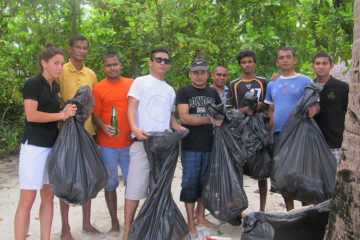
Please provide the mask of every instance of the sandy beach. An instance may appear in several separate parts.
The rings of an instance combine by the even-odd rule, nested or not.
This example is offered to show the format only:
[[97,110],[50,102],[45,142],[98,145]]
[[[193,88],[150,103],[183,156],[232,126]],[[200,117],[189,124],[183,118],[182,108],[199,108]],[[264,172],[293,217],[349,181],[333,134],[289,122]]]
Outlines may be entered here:
[[[118,198],[118,216],[121,226],[121,231],[120,236],[114,236],[108,232],[110,228],[110,217],[106,205],[103,190],[99,192],[98,196],[92,200],[92,207],[91,220],[93,224],[103,234],[97,235],[90,235],[82,232],[82,207],[73,205],[70,207],[69,219],[73,237],[77,240],[89,240],[102,239],[106,240],[115,239],[121,239],[123,231],[124,213],[124,195],[125,189],[121,181],[117,190]],[[13,225],[15,212],[19,198],[18,177],[18,156],[11,156],[0,160],[0,225],[1,239],[6,240],[14,239],[14,227]],[[249,206],[244,212],[247,214],[259,210],[259,194],[255,192],[257,188],[257,181],[245,176],[244,179],[244,188],[248,198]],[[36,240],[40,239],[39,214],[40,197],[38,193],[31,212],[31,219],[28,240]],[[241,225],[236,227],[222,223],[214,218],[208,213],[206,218],[219,226],[222,232],[222,237],[228,237],[232,239],[240,239],[242,229]],[[180,161],[179,160],[177,166],[172,185],[172,192],[174,199],[185,218],[186,216],[184,204],[179,201],[181,186],[181,174],[182,174]],[[281,195],[268,192],[266,208],[266,212],[286,212]],[[59,206],[59,200],[55,196],[54,203],[54,214],[52,228],[52,239],[56,240],[60,239],[61,221]],[[295,207],[300,207],[300,202],[295,201]],[[270,180],[268,180],[268,188],[270,188]],[[197,226],[198,230],[203,229]]]

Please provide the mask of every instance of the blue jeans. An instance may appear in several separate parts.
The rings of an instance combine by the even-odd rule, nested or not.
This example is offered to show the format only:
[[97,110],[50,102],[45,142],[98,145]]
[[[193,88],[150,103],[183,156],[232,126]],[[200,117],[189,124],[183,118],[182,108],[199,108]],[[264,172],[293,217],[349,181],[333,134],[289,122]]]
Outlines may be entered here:
[[183,169],[182,184],[181,183],[182,188],[180,196],[180,201],[187,203],[196,203],[197,199],[201,197],[202,190],[206,179],[206,174],[208,163],[210,158],[211,152],[202,152],[188,151],[182,150],[181,160]]
[[124,182],[124,186],[126,186],[127,182],[127,178],[129,166],[129,152],[130,146],[122,148],[103,147],[100,147],[100,153],[104,164],[108,174],[108,182],[104,189],[107,191],[112,191],[116,189],[119,184],[118,167],[118,163],[120,166],[123,177]]

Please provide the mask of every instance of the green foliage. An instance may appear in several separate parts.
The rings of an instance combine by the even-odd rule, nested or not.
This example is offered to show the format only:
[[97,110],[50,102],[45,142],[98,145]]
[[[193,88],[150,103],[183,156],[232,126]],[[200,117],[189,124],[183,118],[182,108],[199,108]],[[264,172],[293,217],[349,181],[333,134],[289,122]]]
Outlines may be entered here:
[[194,57],[204,57],[212,67],[219,64],[228,66],[231,81],[241,75],[236,58],[238,52],[248,48],[256,52],[257,60],[256,74],[269,78],[273,72],[278,70],[275,64],[275,54],[280,47],[291,46],[296,50],[298,61],[296,71],[313,76],[310,60],[317,51],[328,51],[337,62],[339,58],[345,61],[351,59],[351,52],[353,20],[353,0],[187,0],[59,0],[55,1],[37,0],[2,0],[0,6],[0,126],[8,125],[13,117],[9,112],[15,113],[22,109],[21,93],[24,82],[31,76],[37,74],[37,55],[44,48],[46,41],[51,41],[57,46],[66,51],[69,38],[75,33],[83,33],[90,40],[90,52],[85,64],[95,71],[99,79],[104,78],[101,56],[110,51],[119,53],[123,64],[122,75],[136,77],[149,72],[148,62],[151,49],[158,46],[165,46],[170,50],[172,62],[166,80],[176,89],[189,83],[188,68]]

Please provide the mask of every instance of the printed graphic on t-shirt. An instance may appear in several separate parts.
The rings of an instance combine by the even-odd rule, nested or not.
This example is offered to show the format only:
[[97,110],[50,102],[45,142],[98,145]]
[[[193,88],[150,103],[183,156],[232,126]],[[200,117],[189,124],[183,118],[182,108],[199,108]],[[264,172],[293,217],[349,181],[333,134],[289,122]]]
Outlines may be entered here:
[[205,106],[209,104],[210,103],[215,103],[215,99],[211,97],[203,96],[196,96],[189,99],[189,106],[190,110],[189,112],[193,115],[201,117],[206,117],[210,115],[207,113]]

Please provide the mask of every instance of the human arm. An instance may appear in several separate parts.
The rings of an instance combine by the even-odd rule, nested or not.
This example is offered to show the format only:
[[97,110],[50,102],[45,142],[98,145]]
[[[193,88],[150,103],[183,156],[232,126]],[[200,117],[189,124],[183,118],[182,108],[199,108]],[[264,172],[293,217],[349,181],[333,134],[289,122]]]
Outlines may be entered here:
[[174,115],[174,113],[171,113],[171,116],[170,127],[176,131],[178,132],[180,131],[184,131],[188,129],[179,124]]
[[192,115],[189,112],[189,105],[187,104],[177,104],[180,120],[182,123],[183,124],[195,126],[203,125],[208,124],[212,124],[210,117],[200,117]]
[[130,128],[132,132],[138,140],[144,140],[148,138],[149,134],[145,131],[142,129],[137,127],[135,119],[136,119],[136,113],[138,104],[138,100],[136,98],[129,96],[128,97],[128,101],[127,116],[130,127]]
[[273,104],[269,104],[268,111],[268,116],[270,117],[269,126],[269,131],[272,136],[274,129],[273,115],[274,113],[274,106]]
[[41,123],[52,122],[61,120],[65,120],[70,117],[74,116],[76,113],[77,108],[75,104],[69,104],[65,106],[64,110],[61,111],[57,113],[50,113],[42,112],[37,110],[38,106],[38,101],[31,99],[24,99],[24,108],[26,120],[29,122],[36,122]]
[[110,125],[105,124],[101,117],[98,115],[94,114],[92,115],[93,117],[93,122],[97,127],[102,129],[108,137],[109,136],[113,136],[115,133],[115,132],[114,128]]

